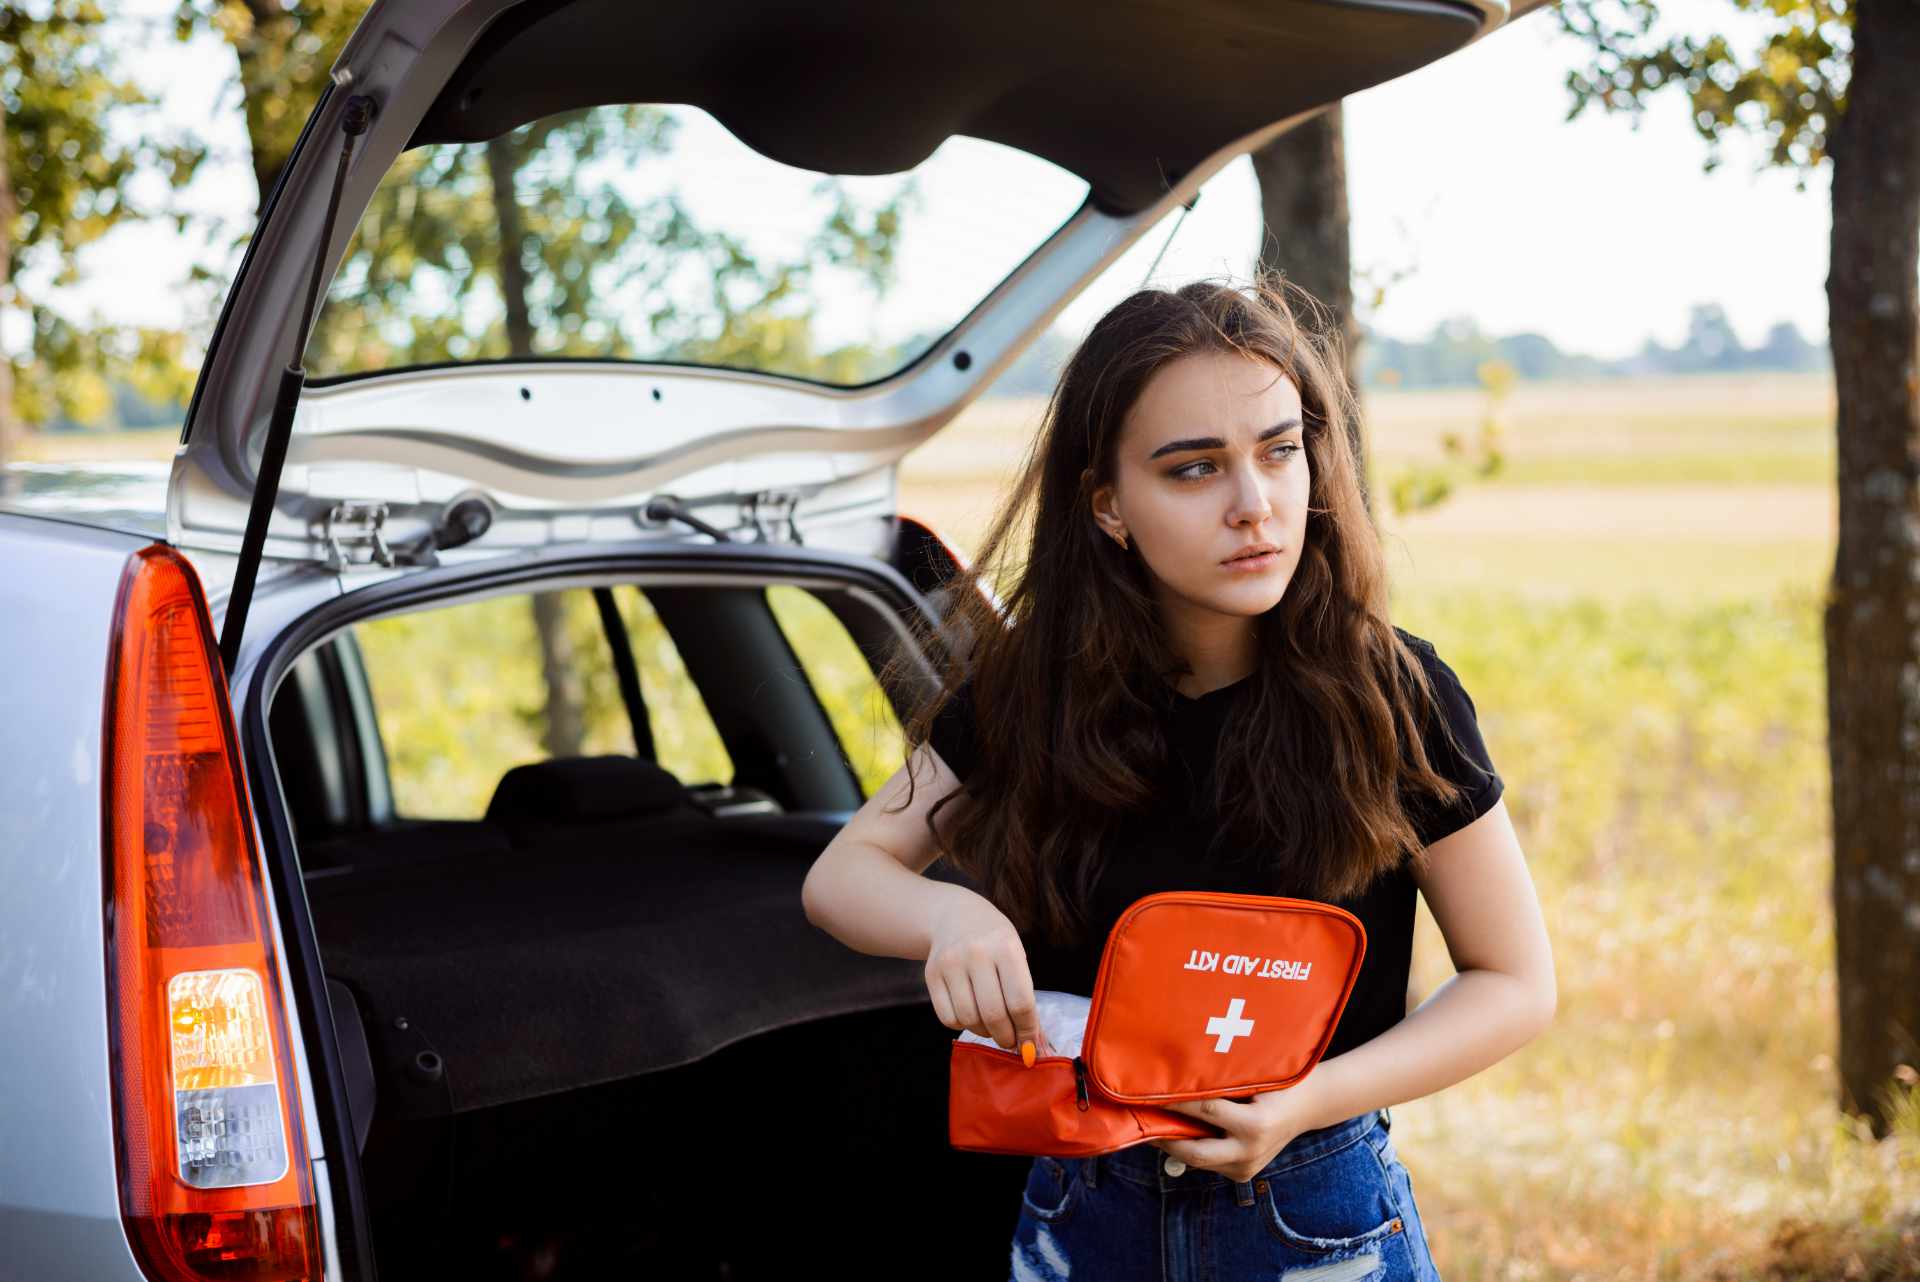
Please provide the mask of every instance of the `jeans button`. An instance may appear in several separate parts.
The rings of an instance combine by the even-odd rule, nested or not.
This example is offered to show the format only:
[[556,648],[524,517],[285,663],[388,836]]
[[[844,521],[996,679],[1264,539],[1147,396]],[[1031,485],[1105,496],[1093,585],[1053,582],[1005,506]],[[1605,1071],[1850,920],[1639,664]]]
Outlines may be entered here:
[[1167,1175],[1176,1177],[1184,1173],[1187,1168],[1186,1162],[1170,1154],[1164,1159],[1163,1168]]

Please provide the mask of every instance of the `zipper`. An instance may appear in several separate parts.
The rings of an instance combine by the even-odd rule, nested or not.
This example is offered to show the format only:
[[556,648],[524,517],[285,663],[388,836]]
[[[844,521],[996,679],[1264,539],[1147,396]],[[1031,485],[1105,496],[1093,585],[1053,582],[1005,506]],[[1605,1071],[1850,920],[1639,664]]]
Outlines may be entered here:
[[1081,1111],[1086,1111],[1091,1107],[1086,1078],[1086,1071],[1084,1061],[1080,1055],[1075,1055],[1072,1060],[1075,1075],[1077,1106]]

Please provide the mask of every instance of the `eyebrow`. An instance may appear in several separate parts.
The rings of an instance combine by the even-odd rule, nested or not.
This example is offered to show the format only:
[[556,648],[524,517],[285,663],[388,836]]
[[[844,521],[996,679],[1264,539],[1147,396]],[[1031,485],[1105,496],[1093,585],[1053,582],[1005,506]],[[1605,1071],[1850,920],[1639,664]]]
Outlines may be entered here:
[[[1146,457],[1148,462],[1169,454],[1197,450],[1225,448],[1226,443],[1222,438],[1209,436],[1177,439],[1161,445]],[[1303,425],[1300,418],[1292,418],[1263,430],[1256,439],[1256,444]]]

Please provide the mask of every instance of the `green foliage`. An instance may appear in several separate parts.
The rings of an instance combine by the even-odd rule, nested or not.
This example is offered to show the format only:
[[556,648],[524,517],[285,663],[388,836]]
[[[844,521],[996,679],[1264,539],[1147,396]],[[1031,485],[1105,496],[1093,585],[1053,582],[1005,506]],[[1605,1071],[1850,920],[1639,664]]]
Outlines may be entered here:
[[1482,361],[1475,372],[1485,393],[1485,409],[1471,442],[1455,431],[1448,430],[1439,437],[1445,461],[1438,465],[1414,463],[1399,470],[1389,483],[1388,495],[1396,517],[1443,503],[1464,476],[1486,480],[1497,476],[1505,464],[1503,444],[1507,428],[1507,404],[1518,378],[1517,371],[1503,359]]
[[[417,818],[481,818],[499,778],[515,765],[546,759],[547,696],[530,598],[514,595],[370,620],[354,626],[370,681],[399,814]],[[868,796],[905,760],[900,723],[864,656],[832,611],[805,589],[777,584],[767,598]],[[613,590],[635,654],[657,761],[685,783],[731,782],[734,766],[676,647],[645,597],[631,586]],[[562,590],[565,635],[582,685],[586,732],[581,751],[588,755],[637,751],[596,606],[588,589]]]
[[175,34],[183,41],[204,30],[224,38],[236,53],[246,127],[262,200],[270,189],[280,166],[290,153],[327,78],[330,67],[368,6],[368,0],[181,0],[175,12]]
[[[1451,1252],[1456,1273],[1493,1277],[1517,1249],[1552,1262],[1541,1277],[1843,1277],[1863,1226],[1907,1223],[1920,1200],[1920,1099],[1906,1074],[1891,1138],[1878,1142],[1835,1108],[1833,931],[1820,595],[1811,586],[1733,602],[1540,602],[1498,589],[1429,591],[1396,603],[1396,622],[1433,641],[1471,695],[1552,937],[1560,998],[1554,1025],[1517,1055],[1406,1110],[1406,1149],[1444,1157],[1449,1176],[1438,1210],[1461,1221]],[[1846,1229],[1791,1274],[1762,1267],[1781,1244],[1775,1225]],[[1444,943],[1425,909],[1416,943],[1415,981],[1424,994],[1450,974]],[[1537,1214],[1543,1198],[1558,1198],[1554,1216]]]
[[[514,595],[370,620],[353,628],[366,665],[399,813],[410,818],[481,818],[499,778],[515,765],[547,759],[545,740],[549,707],[530,598]],[[614,590],[636,656],[658,762],[686,783],[731,781],[732,764],[670,638],[644,598],[632,587]],[[636,747],[596,605],[587,589],[563,590],[564,628],[584,694],[583,754],[634,753]]]
[[1562,0],[1554,9],[1564,29],[1582,39],[1593,50],[1590,64],[1569,73],[1567,84],[1573,98],[1569,120],[1594,103],[1607,111],[1642,112],[1649,95],[1674,86],[1689,97],[1695,128],[1709,144],[1706,169],[1717,166],[1719,141],[1730,130],[1764,133],[1771,140],[1767,163],[1799,171],[1801,181],[1826,158],[1832,129],[1844,109],[1854,15],[1852,0],[1728,0],[1731,17],[1753,37],[1743,48],[1734,37],[1718,32],[1702,36],[1662,31],[1658,0]]
[[905,740],[899,719],[867,660],[833,612],[810,591],[789,585],[773,585],[766,590],[767,600],[835,730],[866,795],[871,796],[905,761]]
[[489,144],[429,146],[403,154],[363,217],[316,331],[310,362],[319,373],[347,372],[434,361],[485,359],[520,354],[662,359],[857,382],[891,371],[894,355],[856,344],[821,352],[812,341],[812,277],[823,270],[845,270],[880,295],[891,284],[904,214],[920,197],[911,178],[876,208],[861,208],[838,179],[824,176],[814,190],[832,202],[825,219],[789,259],[758,257],[729,231],[702,226],[670,185],[636,197],[631,179],[669,173],[678,120],[664,107],[624,104],[567,113],[534,121]]
[[626,625],[639,676],[655,748],[655,759],[687,784],[733,782],[734,765],[676,646],[647,599],[636,588],[615,589],[615,597]]
[[149,394],[182,400],[191,383],[177,334],[65,315],[31,280],[58,288],[78,281],[78,252],[122,224],[169,215],[185,223],[167,201],[144,201],[135,193],[142,175],[159,176],[165,193],[189,183],[206,153],[195,141],[170,134],[140,119],[156,105],[120,68],[120,55],[103,7],[92,0],[49,0],[41,5],[0,4],[0,108],[6,124],[0,142],[0,241],[5,251],[0,307],[25,311],[31,326],[31,357],[12,364],[13,402],[0,410],[31,424],[63,417],[88,425],[102,420],[112,406],[111,382],[123,378]]

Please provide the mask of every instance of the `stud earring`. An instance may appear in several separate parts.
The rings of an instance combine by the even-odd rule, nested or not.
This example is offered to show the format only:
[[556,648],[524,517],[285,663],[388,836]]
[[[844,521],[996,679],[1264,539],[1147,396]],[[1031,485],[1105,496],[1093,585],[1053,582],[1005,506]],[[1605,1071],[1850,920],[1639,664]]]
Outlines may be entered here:
[[1116,533],[1115,537],[1120,546],[1125,550],[1129,550],[1128,535],[1123,531]]

